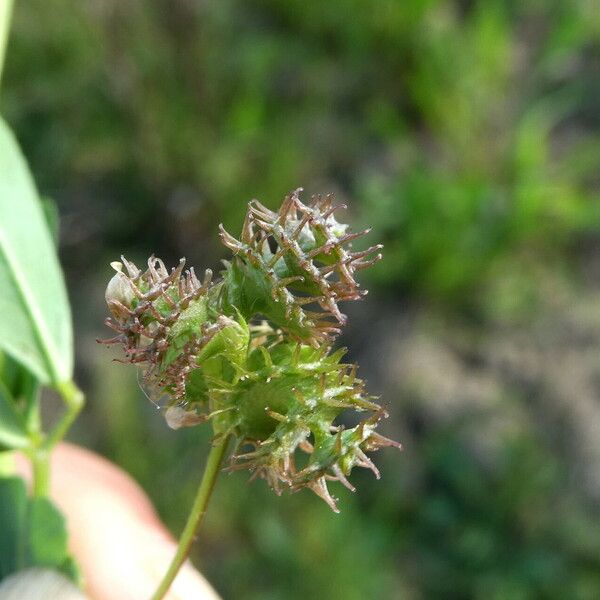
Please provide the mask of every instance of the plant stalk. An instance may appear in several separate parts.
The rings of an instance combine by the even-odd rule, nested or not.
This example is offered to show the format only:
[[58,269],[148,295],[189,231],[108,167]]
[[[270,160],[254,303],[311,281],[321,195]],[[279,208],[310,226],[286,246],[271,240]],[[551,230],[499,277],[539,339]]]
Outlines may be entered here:
[[62,440],[81,410],[84,404],[84,395],[80,389],[71,381],[67,381],[61,383],[56,386],[56,390],[60,393],[66,408],[65,412],[44,441],[43,448],[49,452],[58,442]]
[[8,40],[13,6],[13,0],[0,0],[0,79],[1,79]]
[[50,454],[55,445],[62,440],[83,406],[84,400],[84,395],[71,380],[57,385],[56,388],[65,403],[66,410],[47,437],[35,430],[32,433],[34,439],[30,450],[28,454],[32,465],[33,479],[33,495],[38,496],[48,496],[50,481]]
[[228,441],[227,437],[211,448],[200,484],[185,526],[180,538],[176,553],[163,579],[150,600],[163,600],[181,567],[188,557],[190,550],[207,509],[208,503],[215,485]]
[[35,449],[31,455],[31,460],[33,480],[33,488],[32,492],[35,497],[45,497],[49,495],[50,487],[50,456],[47,451],[40,447]]

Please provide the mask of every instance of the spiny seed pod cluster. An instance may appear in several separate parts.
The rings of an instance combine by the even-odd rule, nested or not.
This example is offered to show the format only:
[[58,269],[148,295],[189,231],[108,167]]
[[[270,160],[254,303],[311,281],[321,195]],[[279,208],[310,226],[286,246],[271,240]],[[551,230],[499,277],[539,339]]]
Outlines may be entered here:
[[[379,245],[357,252],[351,250],[352,241],[368,232],[352,233],[334,218],[333,196],[314,196],[309,206],[301,202],[298,190],[287,196],[277,213],[254,201],[249,204],[240,240],[221,229],[221,240],[234,254],[216,283],[208,269],[200,282],[193,269],[185,270],[185,260],[169,272],[161,260],[151,257],[144,272],[125,259],[112,265],[117,271],[106,289],[106,299],[111,316],[106,322],[118,335],[102,343],[124,345],[125,361],[140,365],[144,386],[156,398],[165,398],[165,418],[173,429],[211,420],[216,440],[231,436],[237,441],[228,466],[231,470],[246,469],[265,480],[277,493],[309,487],[338,512],[327,485],[333,479],[354,490],[347,478],[354,466],[367,467],[380,477],[367,453],[386,446],[401,446],[374,431],[385,412],[365,390],[363,381],[357,377],[355,365],[342,362],[345,350],[332,350],[333,341],[346,321],[338,302],[361,299],[364,295],[353,275],[381,258]],[[355,427],[344,427],[344,412],[367,413]]]
[[[249,206],[239,241],[221,228],[221,240],[235,255],[226,272],[228,300],[231,305],[250,312],[255,309],[291,336],[316,347],[340,332],[339,326],[345,324],[346,318],[339,309],[338,302],[358,299],[366,294],[354,279],[354,273],[371,265],[381,258],[381,244],[360,252],[351,252],[347,249],[352,241],[366,234],[369,230],[356,233],[347,232],[348,226],[337,222],[333,213],[344,205],[334,205],[332,195],[314,197],[311,207],[301,203],[298,190],[286,197],[278,212],[273,212],[254,200]],[[321,310],[308,310],[311,306]]]

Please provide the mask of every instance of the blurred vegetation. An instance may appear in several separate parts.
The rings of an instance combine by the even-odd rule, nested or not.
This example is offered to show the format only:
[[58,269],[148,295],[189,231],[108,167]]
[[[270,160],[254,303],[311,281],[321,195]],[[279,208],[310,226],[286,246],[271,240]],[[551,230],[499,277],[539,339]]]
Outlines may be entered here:
[[[218,255],[216,224],[222,221],[235,233],[250,197],[275,207],[286,192],[302,184],[308,192],[333,191],[350,206],[350,221],[374,227],[373,242],[383,239],[387,253],[369,283],[375,292],[352,315],[354,323],[346,342],[375,392],[381,392],[391,408],[390,433],[406,441],[406,453],[381,455],[382,481],[361,483],[356,497],[340,490],[342,514],[337,517],[305,494],[275,499],[260,482],[248,487],[239,475],[223,478],[196,559],[225,598],[263,599],[298,598],[348,599],[383,598],[589,599],[600,597],[599,490],[582,467],[599,441],[597,432],[585,446],[585,424],[598,423],[598,370],[592,357],[600,342],[595,275],[599,236],[600,96],[600,12],[587,0],[435,0],[307,2],[276,0],[202,2],[155,0],[31,0],[17,5],[1,106],[17,132],[43,192],[56,199],[62,215],[61,246],[75,305],[81,383],[92,400],[76,436],[117,460],[143,484],[174,531],[181,527],[202,462],[207,440],[205,431],[168,432],[131,379],[92,340],[102,333],[102,294],[108,263],[122,252],[138,260],[153,252],[172,260],[186,254],[197,267],[214,266]],[[412,371],[402,367],[402,357],[416,357]]]

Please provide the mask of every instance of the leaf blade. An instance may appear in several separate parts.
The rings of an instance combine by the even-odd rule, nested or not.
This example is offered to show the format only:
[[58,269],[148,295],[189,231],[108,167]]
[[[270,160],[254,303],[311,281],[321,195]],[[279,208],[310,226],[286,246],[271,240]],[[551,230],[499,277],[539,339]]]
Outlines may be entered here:
[[0,290],[0,347],[35,374],[42,383],[54,383],[70,379],[72,375],[72,335],[70,311],[62,274],[40,200],[31,175],[17,143],[5,122],[0,118]]
[[28,524],[25,545],[25,561],[27,566],[38,566],[59,568],[68,558],[67,542],[68,538],[65,519],[63,516],[49,499],[44,497],[35,497],[30,499],[29,505]]
[[27,511],[27,500],[25,484],[21,478],[16,477],[0,478],[0,530],[2,534],[0,538],[0,580],[23,567],[23,540]]
[[0,581],[12,573],[31,567],[44,567],[58,570],[76,583],[80,583],[81,579],[79,570],[75,561],[68,551],[68,532],[65,517],[52,501],[45,497],[28,498],[24,480],[19,477],[0,477]]

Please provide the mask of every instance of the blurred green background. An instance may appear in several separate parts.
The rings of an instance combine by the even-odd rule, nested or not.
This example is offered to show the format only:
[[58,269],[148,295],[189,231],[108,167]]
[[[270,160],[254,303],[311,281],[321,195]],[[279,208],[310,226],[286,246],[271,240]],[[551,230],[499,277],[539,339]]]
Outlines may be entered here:
[[335,515],[309,492],[276,498],[261,481],[247,486],[243,473],[222,477],[194,559],[225,599],[263,600],[296,599],[600,599],[600,11],[593,0],[404,0],[305,2],[294,0],[31,0],[17,3],[0,105],[19,137],[43,193],[56,200],[62,217],[60,244],[74,310],[79,381],[89,403],[71,438],[116,460],[144,486],[173,532],[181,529],[207,452],[208,428],[171,432],[139,389],[133,369],[111,363],[112,354],[93,340],[105,336],[103,293],[112,261],[122,254],[141,263],[152,251],[172,263],[184,254],[195,266],[216,268],[225,253],[218,243],[217,223],[239,232],[247,200],[255,197],[274,208],[292,188],[337,193],[355,227],[373,226],[370,242],[385,242],[385,260],[364,277],[372,292],[365,302],[347,308],[351,323],[342,339],[373,392],[381,395],[391,414],[382,430],[405,444],[405,452],[384,451],[375,457],[384,478],[355,472],[356,495],[336,488],[343,513]]

